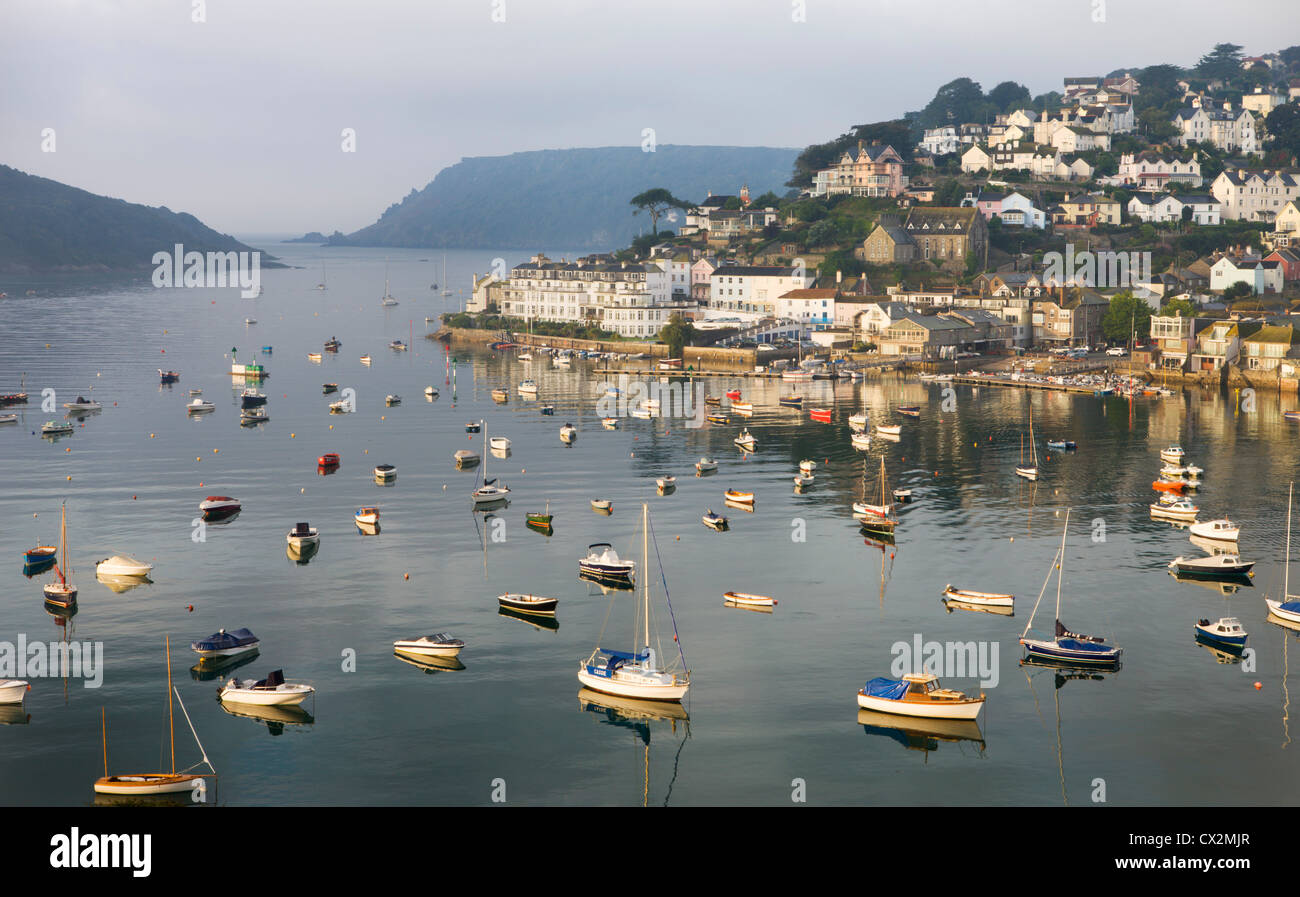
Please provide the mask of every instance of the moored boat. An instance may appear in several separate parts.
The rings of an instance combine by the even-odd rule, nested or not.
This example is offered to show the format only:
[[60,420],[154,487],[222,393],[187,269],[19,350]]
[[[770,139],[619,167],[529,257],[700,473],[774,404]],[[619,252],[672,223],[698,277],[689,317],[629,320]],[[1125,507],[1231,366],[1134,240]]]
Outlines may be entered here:
[[798,394],[793,394],[779,397],[778,404],[785,407],[801,408],[803,403],[803,396]]
[[200,398],[196,398],[186,405],[187,414],[191,415],[209,413],[215,411],[215,403],[207,402]]
[[724,601],[731,603],[740,605],[770,607],[778,605],[778,601],[771,597],[749,593],[733,591],[724,592]]
[[395,479],[397,474],[397,467],[391,464],[385,463],[375,466],[373,472],[374,478],[378,481],[384,482]]
[[705,525],[719,530],[726,529],[728,525],[728,518],[722,515],[715,513],[710,507],[702,517],[702,521]]
[[1187,499],[1179,499],[1170,503],[1160,502],[1149,505],[1151,516],[1166,519],[1183,522],[1194,522],[1200,509]]
[[921,409],[919,405],[899,405],[896,409],[900,414],[911,417],[918,418],[921,413]]
[[247,627],[228,631],[223,629],[206,638],[191,643],[191,649],[203,659],[222,657],[231,657],[257,650],[261,642]]
[[444,632],[440,632],[413,639],[400,639],[393,642],[394,651],[399,653],[418,656],[445,657],[458,655],[465,646],[465,642]]
[[96,563],[96,574],[106,576],[147,577],[153,569],[153,564],[141,561],[129,556],[121,555],[116,555]]
[[718,470],[718,462],[710,456],[703,456],[697,461],[695,466],[698,473],[702,473],[714,471]]
[[286,540],[290,547],[300,550],[308,546],[314,546],[319,544],[319,532],[317,528],[311,526],[306,522],[299,522],[287,533]]
[[864,709],[907,716],[948,719],[972,720],[977,717],[986,700],[982,691],[978,697],[971,697],[962,692],[941,687],[938,678],[928,673],[904,675],[900,680],[880,677],[869,680],[858,693],[857,702]]
[[1189,526],[1189,534],[1203,538],[1226,542],[1236,542],[1239,538],[1240,530],[1237,524],[1226,518],[1220,518],[1215,520],[1203,521],[1194,523]]
[[813,408],[809,410],[809,416],[812,420],[825,423],[830,423],[832,419],[832,408]]
[[1224,553],[1195,558],[1186,558],[1179,556],[1168,564],[1170,571],[1185,577],[1208,579],[1233,578],[1251,575],[1255,562],[1245,562],[1237,554]]
[[901,425],[890,425],[878,424],[876,428],[877,432],[887,435],[900,435],[902,429]]
[[518,593],[509,593],[498,596],[499,606],[523,613],[547,615],[554,615],[558,604],[558,598]]
[[1194,628],[1194,636],[1199,640],[1209,641],[1232,648],[1243,648],[1249,635],[1236,617],[1224,617],[1215,622],[1211,622],[1208,618],[1201,618]]
[[218,691],[220,701],[265,706],[296,706],[315,693],[314,687],[307,683],[303,682],[285,680],[282,670],[273,670],[265,679],[254,681],[232,677]]
[[1007,593],[992,593],[955,587],[948,583],[942,594],[944,598],[964,603],[1006,607],[1014,607],[1014,595]]
[[578,560],[580,572],[601,579],[628,580],[635,574],[635,561],[621,559],[609,543],[592,543],[589,547],[587,556]]
[[566,423],[560,430],[560,437],[562,442],[566,444],[572,444],[576,439],[578,433],[577,428],[570,423]]
[[379,523],[380,515],[380,510],[376,507],[362,507],[357,509],[354,515],[354,520],[357,524],[368,525],[372,526]]

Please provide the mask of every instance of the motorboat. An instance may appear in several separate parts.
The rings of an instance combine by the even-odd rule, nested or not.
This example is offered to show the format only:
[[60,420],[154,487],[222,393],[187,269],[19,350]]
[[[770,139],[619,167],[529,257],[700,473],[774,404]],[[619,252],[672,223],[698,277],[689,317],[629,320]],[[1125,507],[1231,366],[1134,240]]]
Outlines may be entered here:
[[536,395],[538,392],[538,385],[533,379],[526,379],[521,382],[517,388],[519,393],[525,395]]
[[753,413],[754,407],[752,402],[731,402],[730,409],[735,412],[742,415],[750,415]]
[[570,423],[566,423],[560,430],[560,440],[566,444],[570,444],[574,442],[578,433],[577,428]]
[[392,406],[401,404],[401,397],[396,394],[387,394],[385,400],[386,406]]
[[52,436],[69,434],[74,432],[73,424],[61,421],[46,421],[41,428],[41,434],[44,436]]
[[1161,492],[1177,494],[1181,494],[1188,488],[1187,483],[1177,480],[1167,480],[1161,479],[1152,482],[1152,489]]
[[444,632],[440,632],[413,639],[403,639],[393,642],[394,651],[403,654],[421,656],[446,657],[458,655],[465,646],[465,642]]
[[752,451],[756,445],[756,438],[745,428],[733,441],[738,446],[744,449]]
[[295,527],[288,532],[286,538],[289,546],[300,551],[305,547],[319,545],[319,533],[317,528],[311,526],[306,522],[298,522]]
[[267,706],[296,706],[315,693],[314,687],[304,682],[285,681],[282,670],[275,670],[270,673],[267,678],[255,681],[243,680],[233,677],[219,690],[219,697],[222,702],[227,702]]
[[406,351],[408,348],[407,344],[400,340],[394,340],[389,343],[389,348],[394,351]]
[[1150,514],[1154,517],[1184,522],[1194,522],[1200,509],[1187,499],[1178,499],[1172,502],[1166,503],[1162,501],[1150,505]]
[[913,497],[913,493],[912,489],[899,487],[892,490],[892,495],[896,503],[910,503]]
[[112,576],[147,577],[153,569],[153,564],[140,561],[130,556],[116,555],[96,563],[96,575]]
[[215,404],[211,402],[207,402],[200,398],[196,398],[189,402],[186,407],[187,413],[191,415],[209,413],[215,411]]
[[1169,570],[1183,577],[1216,578],[1249,576],[1256,562],[1243,562],[1238,555],[1231,553],[1224,553],[1195,558],[1186,558],[1179,556],[1168,564]]
[[826,423],[830,423],[832,419],[832,409],[828,408],[814,408],[809,411],[810,420]]
[[921,413],[921,409],[919,405],[900,405],[895,409],[902,415],[915,418],[919,418]]
[[468,433],[477,433],[481,431],[482,423],[481,421],[470,421],[465,426],[465,431]]
[[495,450],[506,450],[510,449],[512,445],[511,440],[505,437],[498,436],[489,438],[489,447]]
[[372,526],[379,523],[380,511],[378,507],[362,507],[357,509],[354,515],[354,519],[357,524]]
[[1184,450],[1179,445],[1172,445],[1160,451],[1160,456],[1161,460],[1174,465],[1181,465],[1185,456]]
[[237,513],[241,510],[242,505],[237,499],[227,496],[207,496],[199,505],[199,509],[205,520],[217,520],[225,518]]
[[1248,635],[1238,619],[1234,617],[1224,617],[1215,622],[1205,618],[1199,620],[1194,629],[1194,636],[1199,641],[1208,641],[1232,648],[1244,648]]
[[630,416],[639,419],[651,419],[654,415],[652,410],[641,403],[629,409]]
[[21,703],[32,686],[26,681],[22,679],[0,679],[0,705]]
[[801,473],[793,476],[793,482],[796,487],[803,488],[811,485],[814,483],[815,479],[814,475]]
[[341,347],[342,342],[331,336],[331,339],[326,341],[323,345],[324,350],[327,352],[338,352]]
[[265,408],[251,408],[242,410],[240,415],[241,425],[261,423],[269,420],[269,414]]
[[339,466],[341,462],[341,458],[338,453],[328,452],[318,456],[317,462],[319,467],[335,467]]
[[461,449],[454,453],[454,459],[457,466],[464,467],[478,464],[480,460],[480,456],[475,452],[465,449]]
[[85,412],[102,410],[102,406],[99,402],[87,399],[79,395],[74,402],[63,403],[63,407],[75,411]]
[[722,425],[726,425],[730,423],[729,416],[723,413],[717,412],[706,414],[706,420],[711,423]]
[[1226,518],[1217,519],[1194,523],[1189,526],[1189,534],[1203,538],[1226,542],[1237,542],[1240,534],[1239,525]]
[[222,629],[210,636],[192,643],[190,648],[203,659],[231,657],[258,650],[261,641],[247,627],[229,631]]
[[616,418],[602,418],[602,425],[605,429],[614,430],[618,429],[619,425],[619,420]]
[[742,394],[740,390],[736,389],[725,391],[725,397],[734,402],[741,400]]
[[267,396],[254,388],[246,389],[241,392],[241,408],[250,408],[259,407],[265,405],[267,401]]
[[539,409],[540,413],[544,415],[553,416],[555,411],[554,407],[550,405],[542,405]]
[[728,525],[728,518],[722,515],[715,513],[710,507],[702,517],[702,521],[705,525],[718,530],[726,529]]
[[816,469],[817,463],[811,459],[802,459],[799,464],[799,470],[805,473],[811,473]]
[[676,487],[676,480],[675,476],[668,475],[656,479],[656,485],[659,490],[664,490]]
[[985,695],[981,692],[978,697],[971,697],[962,692],[942,687],[937,677],[928,673],[906,675],[899,679],[880,677],[869,680],[858,693],[858,705],[864,709],[908,716],[948,719],[973,720],[977,717],[985,702]]
[[627,579],[633,576],[635,571],[635,561],[621,559],[615,549],[608,543],[594,543],[589,546],[587,556],[578,560],[580,572],[597,578],[620,579]]
[[598,511],[607,512],[612,511],[612,501],[604,499],[591,499],[590,504],[592,509]]
[[395,479],[397,474],[397,468],[393,465],[385,463],[376,466],[373,471],[374,477],[377,481],[385,482]]
[[329,404],[329,412],[332,414],[341,414],[350,413],[352,409],[351,402],[346,399],[338,401]]
[[777,600],[768,596],[732,591],[724,592],[724,602],[739,605],[765,607],[772,607],[778,604]]
[[558,598],[516,593],[508,593],[498,596],[498,602],[501,607],[524,613],[547,615],[554,615],[558,604]]
[[1014,595],[1007,593],[991,593],[955,587],[948,583],[942,594],[945,599],[971,604],[1007,607],[1014,607]]
[[1073,451],[1077,449],[1077,445],[1075,441],[1071,440],[1066,440],[1058,439],[1056,440],[1048,440],[1046,444],[1049,449],[1061,451]]

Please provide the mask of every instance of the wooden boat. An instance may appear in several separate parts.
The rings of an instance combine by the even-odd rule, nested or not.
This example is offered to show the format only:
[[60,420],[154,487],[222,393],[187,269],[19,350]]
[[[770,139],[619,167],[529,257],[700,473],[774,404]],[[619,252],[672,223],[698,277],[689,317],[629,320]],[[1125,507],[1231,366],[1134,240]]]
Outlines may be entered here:
[[1245,646],[1248,635],[1238,619],[1234,617],[1224,617],[1213,623],[1208,619],[1200,619],[1194,628],[1194,636],[1198,639],[1212,642],[1232,648],[1241,648]]
[[499,403],[504,403],[508,401],[508,391],[501,388],[496,388],[492,390],[491,395],[493,400]]
[[772,607],[778,604],[777,600],[767,596],[741,592],[729,591],[724,593],[724,601],[732,604],[751,606]]
[[798,394],[779,397],[778,402],[779,406],[801,408],[803,403],[803,396]]
[[832,408],[812,408],[809,412],[810,419],[820,422],[826,423],[830,423],[832,418]]
[[56,562],[53,568],[59,581],[43,585],[43,593],[47,603],[60,608],[69,608],[75,605],[79,589],[68,580],[68,575],[72,572],[68,560],[68,546],[66,530],[66,503],[61,509],[60,546],[61,564]]
[[282,670],[274,670],[264,679],[255,681],[238,679],[233,677],[219,689],[219,699],[224,703],[235,703],[262,706],[298,706],[308,697],[315,693],[314,687],[304,682],[289,681],[284,679]]
[[1181,576],[1207,579],[1234,578],[1250,575],[1255,562],[1243,562],[1237,554],[1225,553],[1196,558],[1186,558],[1179,556],[1168,564],[1168,568]]
[[729,424],[729,418],[726,414],[718,413],[711,413],[705,416],[710,423],[725,425]]
[[612,511],[612,500],[596,499],[591,499],[590,504],[592,509],[598,511]]
[[941,687],[939,680],[931,673],[905,675],[901,680],[879,677],[869,680],[858,693],[858,705],[864,709],[907,716],[947,719],[974,720],[985,703],[985,695],[981,692],[977,698],[968,697],[965,693]]
[[531,512],[526,512],[526,522],[528,525],[542,528],[550,528],[554,517],[549,512],[549,502],[547,502],[545,513]]
[[695,466],[698,473],[704,473],[718,470],[718,462],[709,456],[703,456],[697,461]]
[[24,554],[24,563],[27,565],[33,565],[46,563],[56,558],[58,553],[58,546],[37,546],[29,549]]
[[739,504],[750,505],[754,503],[755,498],[753,492],[746,492],[734,490],[726,490],[724,493],[725,500]]
[[894,505],[888,500],[889,492],[883,454],[881,458],[879,503],[855,502],[853,506],[853,515],[867,531],[889,535],[893,534],[899,522]]
[[401,404],[401,397],[396,394],[388,394],[385,399],[386,406],[392,406]]
[[1175,521],[1194,522],[1200,510],[1187,499],[1179,499],[1171,503],[1157,502],[1149,506],[1151,516]]
[[538,596],[530,594],[509,593],[498,596],[498,602],[501,607],[524,613],[546,615],[554,615],[558,604],[558,598]]
[[921,411],[920,406],[916,405],[899,405],[896,409],[900,414],[911,417],[919,418]]
[[336,467],[342,462],[339,453],[327,452],[317,458],[318,467]]
[[721,402],[721,397],[710,395],[705,395],[705,402],[706,406],[720,406]]
[[73,425],[69,423],[60,421],[48,421],[42,425],[41,430],[42,436],[54,436],[70,434],[74,431]]
[[0,679],[0,705],[10,705],[22,703],[31,686],[26,680],[10,679]]
[[512,445],[511,439],[504,437],[490,437],[488,441],[491,449],[502,451],[510,449]]
[[440,632],[414,639],[402,639],[394,642],[394,651],[399,653],[418,656],[451,657],[458,655],[465,646],[465,642],[444,632]]
[[389,348],[394,351],[405,351],[409,348],[401,339],[390,341]]
[[718,530],[726,529],[728,525],[728,518],[722,515],[714,513],[710,507],[702,517],[702,521],[705,525]]
[[902,429],[901,425],[888,425],[878,424],[876,428],[878,433],[896,436],[900,435]]
[[1106,645],[1104,638],[1073,633],[1066,629],[1060,620],[1060,610],[1066,537],[1071,509],[1067,508],[1061,544],[1052,562],[1057,574],[1056,618],[1053,639],[1032,639],[1028,637],[1039,603],[1050,581],[1051,568],[1019,642],[1026,650],[1027,659],[1034,659],[1056,665],[1100,667],[1117,665],[1123,649]]
[[1014,595],[1006,593],[991,593],[955,587],[948,583],[942,594],[944,598],[964,603],[1005,607],[1014,607]]
[[[104,775],[95,781],[93,788],[96,793],[106,795],[145,797],[189,792],[195,799],[204,789],[203,779],[210,775],[215,778],[215,770],[198,739],[179,693],[172,684],[169,639],[166,643],[169,738],[171,762],[171,772],[108,775],[106,713],[102,712]],[[176,769],[174,733],[173,695],[179,701],[202,757],[201,762],[211,770],[211,774],[198,774],[185,771],[178,773]]]
[[379,523],[380,511],[378,507],[362,507],[357,509],[354,515],[354,519],[356,523],[364,525],[374,525]]
[[324,351],[329,352],[338,352],[341,347],[341,342],[332,337],[331,339],[326,341],[323,345]]
[[1239,525],[1226,518],[1193,523],[1189,528],[1190,534],[1198,537],[1226,542],[1237,542],[1240,534]]

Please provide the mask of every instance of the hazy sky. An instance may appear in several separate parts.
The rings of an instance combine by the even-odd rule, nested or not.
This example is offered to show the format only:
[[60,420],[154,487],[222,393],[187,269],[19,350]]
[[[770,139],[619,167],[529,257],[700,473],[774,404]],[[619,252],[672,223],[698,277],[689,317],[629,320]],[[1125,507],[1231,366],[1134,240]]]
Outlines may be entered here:
[[[1157,63],[1190,64],[1217,41],[1232,41],[1253,55],[1300,43],[1295,0],[1253,0],[1226,8],[1216,0],[994,0],[987,2],[884,0],[602,0],[206,0],[204,22],[193,22],[194,0],[0,0],[0,162],[104,195],[190,212],[222,232],[350,231],[369,224],[386,208],[462,157],[571,146],[640,145],[643,128],[654,128],[659,143],[799,146],[832,138],[854,124],[895,117],[924,105],[943,82],[967,74],[988,89],[1003,80],[1019,80],[1035,94],[1061,87],[1061,78]],[[343,128],[356,131],[356,153],[341,151]],[[42,130],[54,128],[55,152],[42,152]],[[1094,7],[1104,2],[1105,22],[1093,22]]]

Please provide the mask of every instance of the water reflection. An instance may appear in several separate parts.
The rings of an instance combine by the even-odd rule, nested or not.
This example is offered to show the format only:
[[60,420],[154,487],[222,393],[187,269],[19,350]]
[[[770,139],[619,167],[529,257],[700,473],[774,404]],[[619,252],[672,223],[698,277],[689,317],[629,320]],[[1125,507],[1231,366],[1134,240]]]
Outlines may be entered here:
[[314,726],[315,720],[311,713],[301,706],[287,706],[257,705],[218,701],[220,708],[229,715],[251,720],[265,725],[272,737],[284,734],[287,726]]
[[921,751],[925,756],[924,762],[928,762],[928,753],[938,750],[941,742],[956,744],[971,742],[977,749],[979,755],[983,755],[985,742],[977,720],[951,720],[912,718],[860,708],[856,719],[868,736],[884,736],[897,742],[908,750]]

